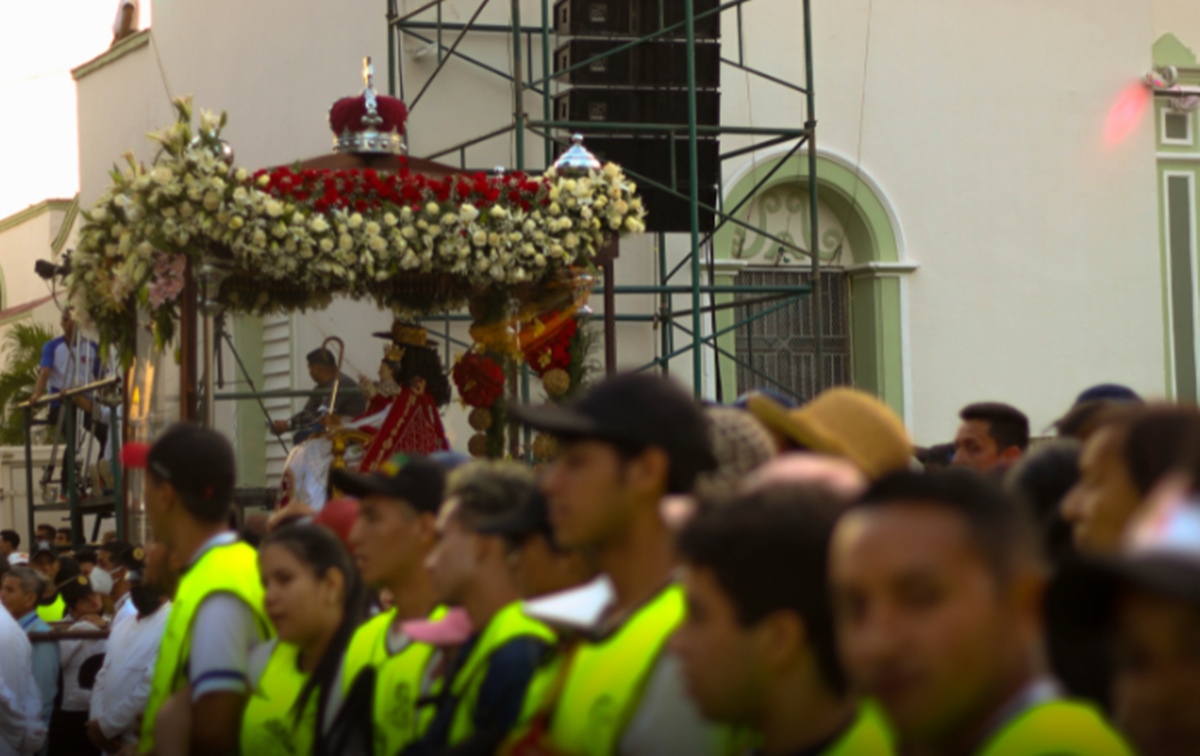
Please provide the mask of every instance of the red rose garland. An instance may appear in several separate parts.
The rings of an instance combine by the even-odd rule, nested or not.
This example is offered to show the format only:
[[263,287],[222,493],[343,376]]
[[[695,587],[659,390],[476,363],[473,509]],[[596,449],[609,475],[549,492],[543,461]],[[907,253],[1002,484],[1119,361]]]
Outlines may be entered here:
[[479,408],[491,408],[503,394],[505,382],[503,368],[492,358],[476,353],[466,353],[455,365],[452,372],[452,377],[462,399],[468,406]]

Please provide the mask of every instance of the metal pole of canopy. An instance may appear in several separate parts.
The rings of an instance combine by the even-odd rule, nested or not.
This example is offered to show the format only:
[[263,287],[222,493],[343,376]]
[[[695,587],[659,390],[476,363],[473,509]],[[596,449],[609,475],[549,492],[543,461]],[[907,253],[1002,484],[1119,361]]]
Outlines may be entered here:
[[[686,38],[687,44],[687,76],[689,195],[691,248],[692,322],[694,338],[699,338],[702,328],[701,305],[701,271],[699,251],[700,244],[698,140],[697,121],[695,13],[694,0],[684,0]],[[699,397],[703,390],[703,354],[697,343],[693,353],[693,390]]]
[[816,131],[813,58],[811,27],[811,0],[803,0],[806,67],[806,77],[808,176],[809,211],[810,217],[810,235],[809,246],[811,270],[811,306],[814,340],[814,372],[813,395],[820,393],[824,389],[823,340],[823,306],[822,295],[823,289],[820,271],[820,258],[818,213]]

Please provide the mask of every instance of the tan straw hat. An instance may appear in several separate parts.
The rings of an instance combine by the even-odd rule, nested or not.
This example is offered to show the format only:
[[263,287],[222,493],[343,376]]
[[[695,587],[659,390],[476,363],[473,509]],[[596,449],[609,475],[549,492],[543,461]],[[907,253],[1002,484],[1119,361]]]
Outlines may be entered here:
[[855,464],[871,479],[877,479],[889,473],[907,468],[912,452],[912,445],[902,422],[888,406],[870,394],[850,388],[839,387],[824,391],[804,406],[790,410],[764,394],[753,394],[747,398],[747,408],[767,427],[803,449],[847,459]]

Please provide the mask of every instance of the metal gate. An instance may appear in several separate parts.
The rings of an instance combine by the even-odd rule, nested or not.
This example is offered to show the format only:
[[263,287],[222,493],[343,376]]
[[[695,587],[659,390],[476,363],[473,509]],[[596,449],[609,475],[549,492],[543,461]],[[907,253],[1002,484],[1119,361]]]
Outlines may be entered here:
[[[805,296],[794,305],[752,321],[736,331],[736,353],[740,360],[752,366],[754,370],[739,364],[737,371],[738,394],[755,389],[770,389],[789,394],[799,401],[805,401],[813,396],[815,383],[815,339],[813,323],[814,296]],[[822,270],[821,303],[823,358],[823,386],[848,385],[852,382],[849,310],[850,286],[849,276],[842,270]],[[811,279],[811,272],[799,269],[744,270],[738,277],[738,284],[759,286],[806,285]],[[736,318],[743,319],[771,305],[758,304],[735,307]],[[736,299],[745,299],[754,295],[738,295]]]

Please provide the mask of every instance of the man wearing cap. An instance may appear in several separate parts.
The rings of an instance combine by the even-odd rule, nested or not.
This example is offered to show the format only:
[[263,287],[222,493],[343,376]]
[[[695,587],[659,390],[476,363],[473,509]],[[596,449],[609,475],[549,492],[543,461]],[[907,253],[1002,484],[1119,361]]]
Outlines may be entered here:
[[1114,718],[1138,753],[1174,755],[1200,753],[1200,721],[1194,708],[1200,697],[1200,667],[1194,650],[1200,647],[1200,508],[1180,481],[1172,481],[1158,489],[1144,516],[1134,525],[1119,554],[1090,557],[1061,571],[1052,584],[1047,603],[1050,618],[1072,642],[1101,646],[1113,649],[1112,692]]
[[560,594],[583,586],[597,578],[597,571],[590,556],[577,550],[565,549],[556,542],[550,520],[548,503],[544,493],[536,488],[528,498],[512,503],[508,511],[479,527],[485,532],[503,537],[508,551],[508,567],[514,583],[522,598],[528,601]]
[[[45,589],[46,580],[40,573],[29,567],[15,567],[6,572],[0,582],[0,601],[26,634],[50,632],[50,627],[36,612],[39,600]],[[41,724],[48,728],[59,686],[60,657],[57,643],[38,642],[33,644],[32,656],[33,662],[33,671],[41,697]]]
[[767,394],[757,393],[748,395],[744,401],[750,412],[774,434],[783,451],[796,450],[843,458],[854,464],[871,480],[907,467],[913,452],[910,440],[902,422],[892,409],[870,394],[852,388],[838,387],[823,392],[802,407],[789,409]]
[[[356,381],[344,373],[339,373],[336,359],[330,350],[322,347],[309,353],[306,358],[309,373],[315,385],[313,392],[301,411],[287,420],[276,421],[273,425],[276,432],[298,431],[295,442],[301,442],[319,428],[320,421],[326,413],[344,418],[351,418],[361,414],[367,409],[367,400],[358,390]],[[338,385],[338,393],[333,408],[327,407],[335,381]]]
[[[144,454],[146,514],[154,534],[183,566],[177,592],[161,643],[143,723],[140,749],[144,754],[154,751],[157,713],[172,698],[172,705],[190,711],[194,726],[187,739],[192,753],[224,754],[237,746],[242,711],[249,691],[247,685],[248,656],[253,647],[270,636],[270,626],[263,607],[263,588],[258,572],[256,552],[228,528],[236,472],[233,451],[228,441],[216,431],[180,423],[164,432]],[[137,463],[136,454],[128,453],[128,463]]]
[[683,689],[677,659],[664,648],[685,614],[683,592],[674,579],[675,557],[672,536],[659,511],[664,496],[690,493],[700,472],[714,467],[705,420],[693,398],[675,382],[649,374],[622,374],[599,382],[571,407],[518,408],[514,414],[533,428],[558,436],[562,449],[541,483],[548,498],[556,538],[562,547],[593,551],[602,572],[610,579],[615,595],[586,640],[574,648],[569,664],[546,673],[559,678],[554,685],[533,687],[543,700],[530,703],[536,711],[534,727],[546,726],[547,748],[571,754],[701,754],[713,752],[722,733],[705,723]]
[[520,597],[507,564],[507,548],[503,538],[489,532],[488,526],[532,498],[536,487],[532,475],[525,467],[513,464],[490,465],[482,464],[457,472],[450,493],[439,515],[439,542],[427,562],[440,602],[464,608],[470,620],[471,635],[451,653],[435,693],[435,711],[432,723],[420,741],[409,750],[413,753],[440,753],[449,746],[477,752],[494,752],[508,732],[516,725],[525,693],[538,665],[556,637],[547,626],[523,614]]
[[126,572],[129,588],[127,595],[135,613],[128,621],[113,624],[107,655],[95,682],[89,709],[88,736],[93,745],[108,753],[116,752],[126,745],[137,745],[138,739],[137,718],[148,701],[154,667],[170,610],[169,594],[173,591],[174,579],[168,565],[166,548],[160,541],[153,541],[145,547],[131,547],[121,551],[121,566]]
[[1045,665],[1042,601],[1045,579],[1032,516],[990,481],[964,469],[923,474],[900,473],[876,482],[836,523],[830,553],[830,575],[839,651],[852,688],[882,705],[896,731],[901,752],[1017,756],[1064,754],[1095,756],[1126,756],[1131,752],[1090,703],[1062,698]]
[[333,471],[332,482],[337,489],[360,500],[360,513],[350,532],[350,544],[363,579],[369,585],[391,591],[395,604],[363,625],[354,634],[344,656],[340,682],[331,693],[328,710],[337,713],[336,721],[323,723],[335,752],[343,742],[365,743],[364,748],[377,756],[394,756],[420,735],[428,720],[417,720],[417,700],[422,694],[422,683],[435,650],[431,645],[415,641],[402,630],[404,622],[442,617],[444,610],[437,607],[435,591],[424,564],[437,541],[436,516],[443,499],[446,475],[440,466],[425,458],[399,455],[384,463],[375,473],[358,474],[342,469]]

